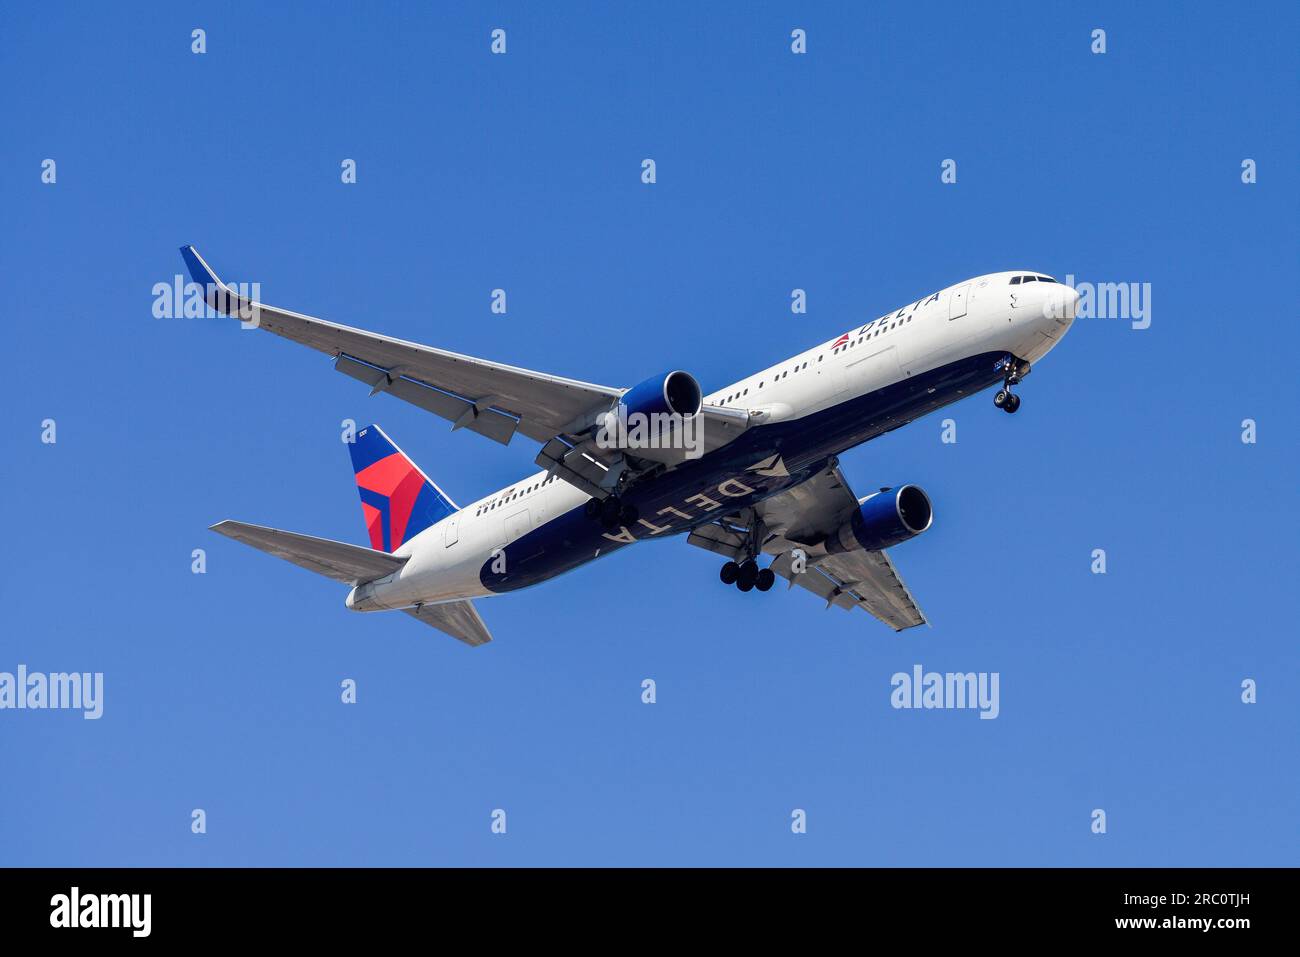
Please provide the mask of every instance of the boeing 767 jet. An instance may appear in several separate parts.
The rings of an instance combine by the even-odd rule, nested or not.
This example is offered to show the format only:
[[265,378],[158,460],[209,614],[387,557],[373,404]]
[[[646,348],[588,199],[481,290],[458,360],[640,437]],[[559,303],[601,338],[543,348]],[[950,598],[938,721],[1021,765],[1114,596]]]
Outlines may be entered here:
[[933,521],[931,499],[914,483],[877,488],[860,498],[838,468],[837,455],[960,399],[996,385],[995,407],[1014,414],[1022,402],[1013,389],[1062,338],[1073,322],[1078,293],[1041,272],[1018,270],[981,275],[941,290],[707,394],[689,371],[667,371],[626,389],[504,365],[317,319],[252,301],[221,282],[191,245],[180,250],[191,275],[214,310],[242,318],[253,315],[259,328],[333,356],[335,370],[502,445],[519,435],[541,446],[534,462],[541,470],[474,502],[458,506],[375,425],[361,428],[350,447],[370,548],[229,520],[211,526],[222,534],[351,586],[345,607],[358,611],[398,610],[474,646],[492,640],[472,600],[535,585],[640,541],[677,535],[722,557],[720,580],[745,592],[769,590],[779,576],[842,609],[861,608],[897,631],[927,622],[888,551],[927,530]]

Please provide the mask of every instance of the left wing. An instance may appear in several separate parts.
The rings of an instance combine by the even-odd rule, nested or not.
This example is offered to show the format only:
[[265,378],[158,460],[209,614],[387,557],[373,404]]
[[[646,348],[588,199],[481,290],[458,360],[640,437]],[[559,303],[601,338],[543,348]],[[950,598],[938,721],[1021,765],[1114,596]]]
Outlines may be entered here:
[[830,556],[814,564],[810,563],[802,575],[791,574],[791,555],[787,552],[778,556],[772,567],[775,573],[816,594],[828,603],[847,609],[859,606],[896,631],[928,623],[886,551],[867,551],[863,550]]
[[334,356],[336,369],[371,386],[373,392],[387,392],[453,422],[453,429],[464,427],[506,445],[516,431],[542,443],[561,433],[582,431],[621,396],[624,390],[541,373],[446,351],[283,310],[247,299],[221,281],[194,248],[187,245],[180,250],[193,280],[204,287],[208,304],[224,314],[242,317],[275,334]]
[[[751,515],[731,516],[693,530],[687,541],[735,560],[743,556],[749,544],[774,557],[772,572],[810,591],[832,605],[849,610],[858,606],[897,631],[928,622],[885,551],[856,551],[826,555],[815,547],[844,524],[860,503],[835,464],[811,478],[756,505]],[[800,547],[810,554],[803,573],[794,574],[792,551]]]

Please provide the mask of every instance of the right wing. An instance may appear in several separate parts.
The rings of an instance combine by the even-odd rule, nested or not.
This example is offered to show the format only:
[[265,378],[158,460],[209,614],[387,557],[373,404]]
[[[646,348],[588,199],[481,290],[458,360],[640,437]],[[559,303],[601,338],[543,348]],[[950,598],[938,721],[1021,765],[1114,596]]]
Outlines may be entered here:
[[492,637],[471,601],[466,599],[444,603],[421,605],[402,610],[407,614],[471,646],[480,646],[491,641]]
[[[203,286],[207,303],[217,311],[333,356],[336,370],[371,386],[371,394],[386,392],[452,422],[453,430],[465,428],[507,445],[517,431],[544,445],[535,463],[597,498],[607,495],[619,474],[621,454],[598,447],[592,435],[599,416],[613,408],[627,390],[541,373],[455,353],[322,320],[255,302],[221,281],[191,245],[180,249],[193,281]],[[750,426],[750,412],[706,404],[702,409],[701,452],[706,454],[732,441]],[[641,449],[636,456],[671,467],[680,463],[686,452],[676,449],[664,451]]]
[[542,443],[561,433],[585,430],[622,395],[624,390],[540,373],[446,351],[283,310],[241,297],[238,291],[224,284],[191,245],[180,250],[193,280],[204,287],[207,303],[226,315],[242,316],[268,331],[336,357],[335,369],[372,386],[372,392],[387,392],[451,421],[454,429],[464,427],[507,445],[516,430]]

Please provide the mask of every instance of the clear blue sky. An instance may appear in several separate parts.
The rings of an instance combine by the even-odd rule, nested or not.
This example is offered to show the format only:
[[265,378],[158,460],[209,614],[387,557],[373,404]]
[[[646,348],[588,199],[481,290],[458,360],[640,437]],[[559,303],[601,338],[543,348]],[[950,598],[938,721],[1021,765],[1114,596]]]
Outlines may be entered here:
[[[1296,5],[1129,4],[568,5],[367,4],[349,12],[304,4],[6,5],[0,16],[0,272],[8,297],[3,403],[0,669],[104,671],[105,715],[0,711],[0,864],[665,864],[1102,865],[1296,864],[1297,774],[1297,214]],[[681,366],[712,388],[967,276],[1021,266],[1093,281],[1152,283],[1152,327],[1083,319],[1025,383],[1020,414],[1001,415],[983,394],[842,457],[857,488],[916,481],[936,502],[935,528],[893,555],[934,626],[896,635],[862,613],[827,612],[808,594],[743,595],[717,582],[717,558],[679,540],[640,546],[533,590],[479,603],[497,641],[475,651],[401,616],[348,614],[341,587],[206,531],[228,517],[360,543],[366,541],[340,420],[377,421],[456,499],[469,500],[533,470],[534,444],[502,448],[335,374],[324,356],[221,320],[154,320],[150,287],[177,274],[184,242],[194,242],[226,280],[260,281],[267,302],[455,350],[617,386]],[[891,709],[889,676],[918,662],[928,669],[1001,673],[1001,717]],[[489,55],[491,28],[508,30],[508,54]],[[808,290],[808,315],[790,314],[792,288]],[[940,418],[957,420],[958,443],[940,444]],[[808,30],[808,54],[789,52],[792,28]],[[356,679],[360,702],[341,705],[339,682]],[[808,811],[808,834],[790,834],[791,809]],[[190,834],[191,809],[207,810],[208,834]],[[489,833],[492,809],[508,811],[508,834]],[[1090,574],[1092,549],[1107,550],[1108,575]],[[1259,704],[1240,703],[1242,679],[1258,681]],[[488,310],[495,287],[508,290],[507,316]],[[191,575],[191,549],[207,549],[207,574]],[[1108,834],[1090,833],[1091,809],[1107,810]],[[658,184],[640,184],[644,157],[658,161]],[[644,677],[658,681],[658,704],[640,703]],[[207,30],[208,53],[190,53],[192,28]],[[358,184],[339,182],[344,158],[358,161]],[[1241,184],[1242,159],[1258,162],[1258,184]],[[958,161],[958,183],[939,183],[945,158]],[[44,418],[57,420],[57,445],[39,441]],[[1246,417],[1258,420],[1258,444],[1239,440]],[[1095,27],[1107,30],[1107,54],[1089,52]],[[43,159],[57,160],[57,184],[40,183]]]

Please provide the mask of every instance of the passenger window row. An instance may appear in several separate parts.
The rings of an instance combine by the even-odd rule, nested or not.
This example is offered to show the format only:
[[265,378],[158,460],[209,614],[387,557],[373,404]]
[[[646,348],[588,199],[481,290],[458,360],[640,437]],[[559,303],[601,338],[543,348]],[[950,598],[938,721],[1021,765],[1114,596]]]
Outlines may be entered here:
[[[791,372],[797,373],[807,368],[810,361],[804,361],[800,364],[797,364],[789,369],[777,374],[773,378],[773,382],[778,381],[788,377]],[[725,406],[748,394],[749,390],[746,388],[722,399],[716,404]],[[762,388],[767,380],[760,380],[757,388]],[[821,361],[822,356],[818,356],[818,361]]]
[[[899,313],[879,319],[867,326],[863,334],[851,341],[831,351],[833,355],[846,351],[858,344],[912,321],[914,314],[902,317],[903,309]],[[775,375],[773,381],[778,381],[788,377],[789,373],[802,371],[808,367],[810,361],[804,361],[790,369]],[[717,404],[726,406],[747,395],[750,390],[746,388],[721,399]],[[1048,277],[1035,277],[1042,281],[1055,282]],[[760,380],[756,388],[762,388],[766,380]],[[823,361],[824,354],[817,356],[817,362]],[[1015,277],[1013,284],[1017,284],[1022,277]],[[1034,277],[1024,277],[1027,282]]]
[[[912,321],[915,315],[909,315],[904,318],[897,318],[886,326],[885,319],[878,320],[867,327],[866,331],[856,339],[833,350],[833,354],[837,354],[865,341]],[[876,326],[873,332],[872,326]]]
[[555,476],[549,474],[547,477],[524,488],[511,491],[499,499],[488,504],[481,505],[475,512],[475,517],[495,509],[499,505],[505,504],[537,490],[555,480]]

